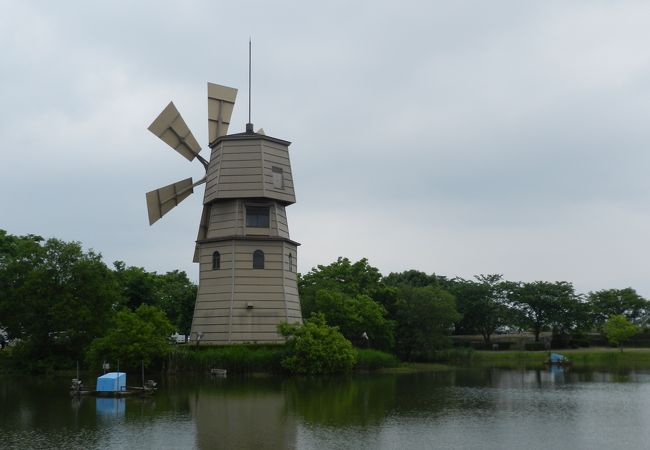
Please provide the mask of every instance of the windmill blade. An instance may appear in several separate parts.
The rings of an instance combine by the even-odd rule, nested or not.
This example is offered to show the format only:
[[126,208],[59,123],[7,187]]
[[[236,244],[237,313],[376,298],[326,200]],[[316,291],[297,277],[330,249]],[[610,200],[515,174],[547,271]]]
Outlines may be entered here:
[[167,106],[147,129],[153,133],[179,153],[191,162],[197,156],[201,150],[200,146],[173,103],[171,101]]
[[208,117],[209,143],[211,144],[220,137],[227,135],[229,125],[237,94],[237,89],[224,86],[208,82]]
[[193,187],[192,178],[188,178],[161,188],[148,192],[146,195],[147,206],[150,226],[154,223],[186,198],[193,193]]

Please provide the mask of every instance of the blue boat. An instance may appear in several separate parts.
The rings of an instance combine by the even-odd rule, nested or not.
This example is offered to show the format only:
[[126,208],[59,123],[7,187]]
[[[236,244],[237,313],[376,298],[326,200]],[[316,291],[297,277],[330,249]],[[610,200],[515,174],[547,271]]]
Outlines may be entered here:
[[102,375],[97,378],[96,386],[96,390],[86,390],[78,378],[72,380],[71,394],[76,395],[91,395],[99,397],[120,397],[138,395],[143,396],[153,394],[157,388],[157,384],[154,380],[149,380],[140,387],[130,387],[126,385],[126,373],[122,372],[110,372]]

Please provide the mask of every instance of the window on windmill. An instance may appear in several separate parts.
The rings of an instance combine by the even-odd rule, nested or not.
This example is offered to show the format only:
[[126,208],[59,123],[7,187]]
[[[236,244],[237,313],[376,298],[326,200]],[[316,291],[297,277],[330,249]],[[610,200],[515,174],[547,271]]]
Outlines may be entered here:
[[269,214],[270,208],[267,206],[246,206],[246,226],[256,228],[268,228],[270,223],[269,218]]
[[283,172],[282,168],[277,167],[273,166],[272,169],[273,183],[273,187],[277,189],[282,189],[284,188],[283,181]]
[[256,250],[253,254],[253,269],[264,269],[264,252],[260,250]]
[[289,253],[288,257],[288,261],[289,271],[292,272],[293,272],[293,257],[292,253]]
[[212,256],[212,269],[215,270],[219,270],[220,268],[220,253],[217,251],[215,251]]

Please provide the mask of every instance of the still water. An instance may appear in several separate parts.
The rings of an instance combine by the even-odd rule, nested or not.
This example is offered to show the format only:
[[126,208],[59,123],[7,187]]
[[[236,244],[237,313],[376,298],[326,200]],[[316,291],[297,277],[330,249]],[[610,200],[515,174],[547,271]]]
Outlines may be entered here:
[[650,449],[650,372],[607,373],[603,372],[525,371],[486,369],[456,369],[451,371],[403,374],[359,375],[347,378],[321,379],[238,378],[219,379],[175,378],[161,381],[161,390],[151,399],[71,399],[67,392],[68,379],[0,378],[0,449],[286,449],[563,449]]

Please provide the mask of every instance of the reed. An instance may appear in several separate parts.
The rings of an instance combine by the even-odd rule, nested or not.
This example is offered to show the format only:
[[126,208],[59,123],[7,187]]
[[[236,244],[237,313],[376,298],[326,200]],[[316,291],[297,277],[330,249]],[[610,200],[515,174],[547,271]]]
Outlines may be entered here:
[[197,348],[189,347],[176,347],[169,353],[167,361],[167,369],[169,373],[181,372],[208,373],[212,368],[226,369],[230,373],[247,373],[264,372],[277,373],[282,372],[281,361],[286,351],[284,346],[272,345],[232,345],[228,346],[202,347]]
[[356,360],[355,370],[374,370],[397,367],[400,363],[396,356],[378,350],[370,349],[364,349],[356,348],[357,357]]

